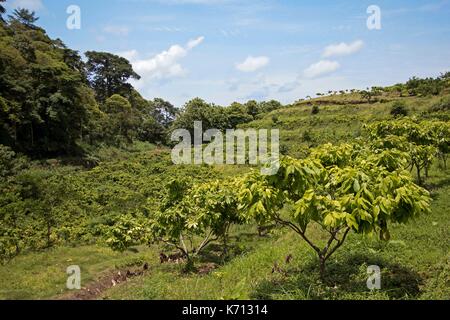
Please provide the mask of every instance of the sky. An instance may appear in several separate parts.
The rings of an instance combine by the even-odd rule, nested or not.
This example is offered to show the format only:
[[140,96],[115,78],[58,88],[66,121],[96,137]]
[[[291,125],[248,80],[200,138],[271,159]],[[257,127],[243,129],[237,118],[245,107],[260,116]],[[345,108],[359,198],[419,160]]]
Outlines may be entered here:
[[[71,48],[83,53],[90,50],[111,52],[128,58],[141,79],[132,83],[146,99],[160,97],[180,107],[195,96],[219,105],[228,105],[234,101],[243,102],[252,99],[260,101],[274,99],[287,103],[330,90],[353,89],[389,85],[406,81],[413,76],[425,77],[438,76],[441,72],[450,71],[450,0],[370,0],[110,0],[7,0],[7,9],[22,7],[34,10],[40,18],[37,24],[46,29],[51,38],[60,38]],[[81,24],[79,29],[69,29],[66,22],[73,12],[66,13],[71,4],[79,7]],[[380,29],[368,28],[367,20],[373,21],[373,11],[367,11],[372,4],[380,9]]]

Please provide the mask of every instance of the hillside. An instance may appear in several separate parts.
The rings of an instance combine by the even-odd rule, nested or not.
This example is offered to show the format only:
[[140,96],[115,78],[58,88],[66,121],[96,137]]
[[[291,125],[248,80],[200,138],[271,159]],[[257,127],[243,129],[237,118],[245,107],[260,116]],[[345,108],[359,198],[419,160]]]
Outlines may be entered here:
[[[142,61],[128,54],[97,51],[79,52],[54,39],[38,24],[39,16],[27,9],[16,8],[7,11],[0,0],[0,299],[54,299],[58,300],[125,299],[293,299],[297,300],[366,299],[448,299],[450,295],[450,221],[448,216],[450,173],[447,160],[450,152],[450,72],[427,78],[412,77],[406,82],[384,87],[330,91],[285,105],[276,100],[264,101],[251,100],[219,105],[177,90],[175,97],[192,97],[179,108],[161,98],[145,99],[139,92],[152,81],[168,87],[171,77],[189,76],[181,61],[206,39],[201,36]],[[270,57],[249,57],[242,63],[235,63],[233,72],[245,72],[252,85],[266,80],[250,74],[271,64]],[[321,61],[304,70],[305,81],[314,81],[341,68],[338,61]],[[363,41],[328,46],[324,51],[334,57],[353,54],[365,47]],[[258,83],[286,94],[299,86],[298,81],[283,85]],[[230,97],[238,97],[238,86],[224,78],[216,82],[226,83]],[[267,145],[263,139],[270,128],[280,130],[279,145],[274,131]],[[198,125],[200,121],[204,135],[199,143]],[[205,88],[199,85],[197,94],[205,93]]]
[[[55,224],[56,233],[65,232],[69,237],[55,239],[55,248],[31,252],[27,251],[0,267],[1,298],[21,298],[194,299],[445,299],[449,297],[449,223],[448,218],[449,170],[443,169],[440,161],[433,161],[426,184],[433,198],[431,213],[423,215],[407,225],[395,224],[391,227],[391,241],[379,241],[376,236],[351,235],[344,246],[329,263],[329,280],[323,284],[316,271],[314,252],[292,232],[278,228],[272,229],[265,237],[259,237],[254,224],[232,227],[230,238],[231,244],[227,257],[222,257],[220,247],[213,244],[200,256],[196,270],[185,274],[183,264],[160,264],[159,252],[171,252],[170,248],[156,244],[134,247],[124,253],[115,253],[106,247],[103,229],[126,216],[141,219],[140,210],[146,215],[156,208],[164,197],[161,186],[172,178],[194,178],[201,182],[241,175],[251,169],[246,166],[237,167],[175,166],[170,164],[169,149],[141,145],[126,151],[105,149],[98,157],[103,160],[95,169],[87,170],[51,162],[36,164],[22,174],[22,178],[57,176],[76,191],[69,199],[60,200],[51,210],[64,210],[69,216],[62,216],[62,228]],[[311,148],[329,142],[336,144],[353,141],[365,134],[364,124],[393,118],[390,114],[392,102],[347,104],[335,104],[331,98],[327,104],[321,103],[317,114],[312,114],[309,104],[303,103],[273,111],[257,120],[242,126],[250,128],[280,128],[282,152],[297,157],[305,157]],[[448,119],[448,111],[436,111],[432,108],[448,98],[438,96],[397,98],[404,101],[410,116],[431,119]],[[74,294],[65,289],[65,269],[67,264],[80,264],[83,274],[83,286],[98,292]],[[367,291],[365,284],[367,266],[375,264],[381,266],[384,286],[380,291]],[[116,273],[139,269],[146,261],[148,270],[125,280],[117,277]],[[325,235],[313,225],[309,230],[310,237],[319,241]],[[121,229],[132,221],[125,219]]]

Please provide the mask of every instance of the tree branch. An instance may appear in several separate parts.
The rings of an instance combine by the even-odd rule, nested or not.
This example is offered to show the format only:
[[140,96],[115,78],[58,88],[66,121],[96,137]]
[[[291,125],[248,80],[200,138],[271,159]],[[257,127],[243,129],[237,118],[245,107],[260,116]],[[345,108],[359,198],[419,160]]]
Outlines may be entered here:
[[325,256],[325,259],[328,259],[338,248],[342,246],[342,245],[345,241],[348,234],[351,229],[349,226],[345,231],[343,236],[340,241],[339,239],[338,242],[334,248]]

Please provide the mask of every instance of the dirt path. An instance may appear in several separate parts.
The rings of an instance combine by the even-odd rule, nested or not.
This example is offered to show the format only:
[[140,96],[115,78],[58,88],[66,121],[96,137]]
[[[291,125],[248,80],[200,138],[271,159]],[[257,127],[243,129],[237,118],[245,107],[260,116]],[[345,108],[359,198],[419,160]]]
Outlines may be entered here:
[[117,271],[112,272],[102,277],[96,281],[91,283],[85,287],[83,287],[79,290],[66,293],[60,296],[56,297],[56,300],[95,300],[104,292],[109,289],[136,277],[141,276],[149,272],[149,267],[146,262],[142,267],[127,268]]

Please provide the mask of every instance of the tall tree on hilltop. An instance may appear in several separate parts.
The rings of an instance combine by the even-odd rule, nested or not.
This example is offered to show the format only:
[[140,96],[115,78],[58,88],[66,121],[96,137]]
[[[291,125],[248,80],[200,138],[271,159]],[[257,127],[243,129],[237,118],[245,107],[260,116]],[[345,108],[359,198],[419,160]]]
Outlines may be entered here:
[[100,102],[104,102],[108,98],[115,94],[127,95],[131,92],[132,86],[127,82],[130,78],[139,80],[140,76],[134,71],[130,62],[126,59],[110,53],[102,52],[89,51],[85,53],[88,59],[86,66],[88,74],[88,78],[91,86],[96,92],[97,98]]
[[27,9],[21,8],[19,8],[14,10],[12,15],[9,15],[9,20],[12,21],[16,21],[30,28],[36,28],[35,24],[39,19],[39,17],[36,17],[36,13]]
[[168,128],[170,125],[175,119],[177,112],[177,110],[171,103],[160,98],[155,98],[152,102],[151,104],[154,108],[153,112],[154,112],[153,116],[163,127]]
[[6,11],[5,7],[1,4],[7,0],[0,0],[0,22],[4,22],[3,16],[2,16]]

